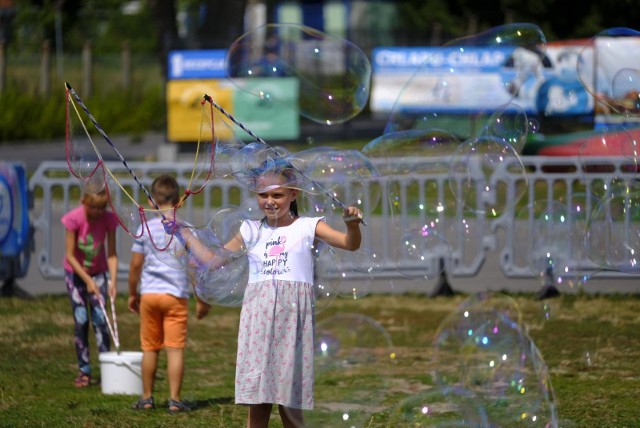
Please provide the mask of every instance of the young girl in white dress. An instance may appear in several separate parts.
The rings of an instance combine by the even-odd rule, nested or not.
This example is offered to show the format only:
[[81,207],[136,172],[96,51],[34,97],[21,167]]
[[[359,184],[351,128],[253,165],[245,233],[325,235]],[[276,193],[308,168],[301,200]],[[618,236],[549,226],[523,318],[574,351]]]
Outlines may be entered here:
[[[238,235],[224,247],[233,252],[246,247],[250,265],[249,280],[244,294],[239,327],[235,390],[235,403],[249,406],[247,427],[268,427],[273,404],[277,404],[284,427],[303,427],[303,410],[313,409],[315,304],[314,279],[314,249],[320,241],[337,248],[354,251],[359,248],[361,241],[360,223],[363,215],[357,207],[349,207],[344,210],[346,232],[338,231],[326,223],[323,217],[302,217],[298,216],[296,198],[299,192],[294,186],[295,171],[289,163],[278,160],[253,178],[259,207],[265,213],[262,220],[244,220]],[[181,233],[191,254],[210,262],[211,257],[217,257],[201,245],[193,235],[183,229]]]

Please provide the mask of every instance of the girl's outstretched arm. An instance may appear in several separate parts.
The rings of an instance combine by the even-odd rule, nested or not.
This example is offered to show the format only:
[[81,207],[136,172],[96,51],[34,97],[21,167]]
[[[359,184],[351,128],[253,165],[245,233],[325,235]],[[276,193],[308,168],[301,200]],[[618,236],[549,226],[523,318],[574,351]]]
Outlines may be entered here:
[[228,254],[237,252],[241,250],[243,246],[243,242],[242,237],[239,233],[230,240],[223,248],[230,253],[221,254],[205,245],[189,227],[185,227],[170,221],[164,222],[166,233],[178,235],[190,257],[194,258],[199,262],[207,265],[212,269],[216,269],[222,266],[228,262]]
[[355,251],[359,249],[361,242],[361,237],[360,224],[362,220],[362,213],[357,207],[347,207],[344,212],[343,218],[345,222],[347,229],[346,233],[336,230],[323,221],[318,222],[316,229],[316,237],[321,240],[334,247],[351,251]]

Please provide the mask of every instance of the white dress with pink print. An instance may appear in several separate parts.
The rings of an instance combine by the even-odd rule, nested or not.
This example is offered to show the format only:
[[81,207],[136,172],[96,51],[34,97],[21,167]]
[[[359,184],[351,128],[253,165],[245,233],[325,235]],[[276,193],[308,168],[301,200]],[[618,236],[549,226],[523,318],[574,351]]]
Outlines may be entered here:
[[235,403],[240,404],[272,403],[294,408],[313,409],[314,360],[315,296],[313,284],[314,264],[313,249],[316,225],[323,218],[308,218],[300,217],[288,226],[271,228],[263,221],[245,221],[240,229],[248,249],[250,264],[249,281],[244,295],[239,327],[235,390]]

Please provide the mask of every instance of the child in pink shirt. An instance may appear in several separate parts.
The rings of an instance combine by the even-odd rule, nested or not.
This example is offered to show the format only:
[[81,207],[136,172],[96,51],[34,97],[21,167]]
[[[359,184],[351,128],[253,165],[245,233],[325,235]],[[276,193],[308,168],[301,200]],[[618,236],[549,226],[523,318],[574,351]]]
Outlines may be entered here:
[[[105,314],[100,310],[99,295],[106,301],[107,293],[114,298],[116,294],[117,259],[115,234],[118,224],[117,215],[106,210],[108,199],[105,191],[97,194],[84,193],[81,199],[81,205],[62,216],[61,221],[65,228],[65,255],[64,259],[65,281],[73,312],[75,328],[75,345],[79,368],[79,372],[75,380],[75,387],[88,387],[91,383],[91,371],[89,355],[88,329],[90,312],[97,345],[99,352],[108,352],[110,348],[109,330]],[[105,240],[108,246],[105,252]]]

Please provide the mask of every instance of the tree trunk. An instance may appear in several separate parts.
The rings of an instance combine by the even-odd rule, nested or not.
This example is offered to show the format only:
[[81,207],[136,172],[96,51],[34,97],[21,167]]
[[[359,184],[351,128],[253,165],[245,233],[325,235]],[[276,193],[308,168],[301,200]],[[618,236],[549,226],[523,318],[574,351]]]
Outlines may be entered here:
[[[202,23],[196,30],[197,47],[203,49],[227,48],[239,37],[244,33],[244,16],[246,5],[246,1],[212,0],[207,0],[203,2],[198,21]],[[177,11],[175,0],[149,0],[149,6],[156,23],[156,35],[160,61],[163,77],[167,78],[167,56],[169,51],[181,48],[182,44],[178,36],[176,19]]]
[[202,12],[202,25],[198,28],[197,35],[201,48],[208,49],[222,49],[227,48],[239,37],[245,32],[244,25],[244,17],[246,5],[246,1],[212,0],[206,0]]
[[176,17],[177,13],[175,0],[149,0],[149,6],[156,24],[156,38],[158,47],[159,59],[161,65],[162,75],[166,80],[167,74],[167,56],[170,51],[180,47],[179,39],[177,29]]

